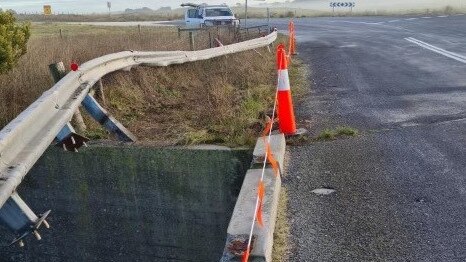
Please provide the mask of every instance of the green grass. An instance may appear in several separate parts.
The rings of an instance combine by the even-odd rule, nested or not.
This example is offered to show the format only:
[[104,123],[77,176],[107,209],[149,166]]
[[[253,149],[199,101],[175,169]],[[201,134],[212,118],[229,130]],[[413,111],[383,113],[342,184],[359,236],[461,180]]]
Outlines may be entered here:
[[350,127],[338,127],[336,131],[337,133],[337,135],[344,136],[357,136],[358,134],[358,130],[355,129]]
[[184,138],[181,144],[189,145],[202,144],[210,143],[216,138],[211,134],[209,134],[208,130],[202,129],[201,130],[189,131],[185,133]]
[[353,137],[358,135],[360,133],[357,129],[345,126],[341,126],[334,129],[326,129],[321,132],[316,138],[316,140],[333,140],[339,137],[349,136]]

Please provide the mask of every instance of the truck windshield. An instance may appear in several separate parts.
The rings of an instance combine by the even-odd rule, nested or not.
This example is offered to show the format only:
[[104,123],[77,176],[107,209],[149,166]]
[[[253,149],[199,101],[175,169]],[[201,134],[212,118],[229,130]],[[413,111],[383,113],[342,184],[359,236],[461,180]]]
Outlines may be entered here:
[[224,16],[233,16],[233,15],[230,9],[226,8],[213,8],[211,9],[206,9],[206,15],[207,17]]

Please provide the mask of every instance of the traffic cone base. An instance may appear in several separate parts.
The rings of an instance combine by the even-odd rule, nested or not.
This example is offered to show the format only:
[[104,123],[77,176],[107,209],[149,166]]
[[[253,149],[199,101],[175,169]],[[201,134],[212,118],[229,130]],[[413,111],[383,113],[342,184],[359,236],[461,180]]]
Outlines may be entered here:
[[[296,133],[296,127],[295,118],[291,93],[288,89],[288,91],[278,91],[278,104],[280,105],[278,108],[279,128],[280,131],[286,135],[288,134],[292,134]],[[286,105],[288,106],[281,106]]]

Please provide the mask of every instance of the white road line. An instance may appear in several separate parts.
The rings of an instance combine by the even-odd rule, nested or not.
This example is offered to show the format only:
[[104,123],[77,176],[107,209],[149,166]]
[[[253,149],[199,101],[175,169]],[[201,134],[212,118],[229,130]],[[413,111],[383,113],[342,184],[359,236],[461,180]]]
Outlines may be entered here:
[[434,52],[445,56],[466,64],[466,57],[462,55],[452,52],[442,49],[419,40],[411,37],[407,37],[409,38],[405,38],[405,40],[418,45],[424,48]]
[[433,17],[420,17],[424,19],[429,19]]
[[386,22],[368,22],[352,21],[340,21],[336,20],[338,21],[328,21],[331,22],[340,22],[354,24],[358,24],[373,25],[380,25]]
[[404,19],[407,21],[417,20],[419,18],[407,18],[409,19]]
[[443,18],[448,17],[448,15],[444,15],[440,16],[438,16],[436,17]]
[[397,20],[393,20],[387,21],[390,23],[401,21],[398,19]]

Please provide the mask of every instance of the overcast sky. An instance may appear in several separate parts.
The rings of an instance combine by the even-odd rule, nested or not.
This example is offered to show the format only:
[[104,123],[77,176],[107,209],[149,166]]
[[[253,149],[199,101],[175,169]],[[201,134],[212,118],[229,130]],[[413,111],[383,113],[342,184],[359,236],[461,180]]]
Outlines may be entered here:
[[[42,8],[44,4],[48,4],[52,6],[53,12],[91,13],[96,12],[103,12],[107,11],[107,0],[51,0],[47,1],[41,0],[0,0],[0,7],[3,9],[13,9],[19,12],[42,12]],[[422,7],[431,8],[448,5],[458,6],[462,3],[465,7],[466,0],[350,0],[352,2],[356,2],[358,8],[374,8],[378,7],[385,8],[399,8],[401,7],[410,8]],[[182,2],[192,2],[199,3],[203,2],[213,4],[226,3],[233,6],[237,3],[243,3],[244,5],[245,0],[184,0],[176,0],[172,1],[162,0],[110,0],[112,3],[112,11],[122,11],[127,8],[134,8],[148,7],[153,9],[157,9],[163,6],[179,7]],[[295,0],[299,5],[314,9],[328,8],[328,3],[332,1],[337,2],[346,2],[347,0]],[[284,0],[249,0],[249,5],[257,5],[266,2],[287,2]],[[283,6],[290,6],[288,3]]]
[[[4,9],[13,9],[22,12],[26,11],[29,12],[42,11],[43,4],[47,4],[51,5],[54,12],[102,12],[107,10],[107,0],[52,0],[48,1],[38,0],[0,0],[0,7]],[[154,9],[164,6],[178,7],[183,2],[202,2],[216,4],[225,3],[233,5],[239,2],[244,2],[244,0],[220,0],[182,1],[144,0],[110,0],[112,3],[112,11],[120,11],[129,8],[135,8],[148,7]],[[263,3],[262,1],[249,0],[249,3],[254,4]],[[285,2],[282,0],[273,0],[272,2]]]

